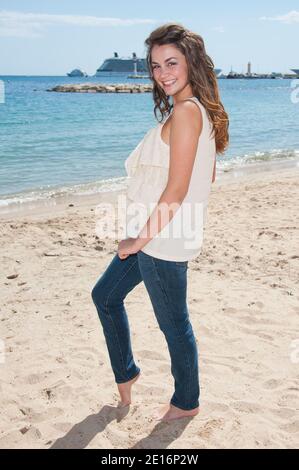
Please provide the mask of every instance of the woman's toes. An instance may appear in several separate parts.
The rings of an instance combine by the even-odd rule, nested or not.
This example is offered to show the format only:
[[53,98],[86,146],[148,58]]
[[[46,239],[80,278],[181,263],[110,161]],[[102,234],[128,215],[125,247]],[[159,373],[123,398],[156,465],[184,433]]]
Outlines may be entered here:
[[176,407],[171,404],[166,404],[161,407],[156,411],[154,415],[154,419],[158,421],[165,421],[177,419],[181,418],[194,416],[198,414],[199,412],[199,408],[198,408],[191,410],[184,410]]

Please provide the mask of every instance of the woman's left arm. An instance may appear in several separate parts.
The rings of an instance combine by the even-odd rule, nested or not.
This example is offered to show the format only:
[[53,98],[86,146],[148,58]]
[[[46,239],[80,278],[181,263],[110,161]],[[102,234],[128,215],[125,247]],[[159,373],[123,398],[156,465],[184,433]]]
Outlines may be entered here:
[[155,208],[137,237],[121,241],[119,245],[119,254],[125,257],[140,250],[168,224],[172,219],[182,203],[188,191],[197,149],[198,140],[202,130],[202,116],[201,111],[196,105],[196,109],[189,101],[184,101],[176,104],[172,116],[172,120],[170,134],[170,159],[168,179],[166,187],[161,195]]

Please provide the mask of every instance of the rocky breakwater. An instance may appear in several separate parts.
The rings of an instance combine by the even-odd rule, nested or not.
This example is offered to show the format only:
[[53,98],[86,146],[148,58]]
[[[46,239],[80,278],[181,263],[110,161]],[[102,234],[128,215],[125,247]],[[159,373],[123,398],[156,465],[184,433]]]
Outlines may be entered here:
[[104,84],[87,83],[83,84],[72,84],[58,85],[46,91],[59,92],[87,93],[137,93],[152,92],[152,84],[133,84],[129,83],[125,84]]

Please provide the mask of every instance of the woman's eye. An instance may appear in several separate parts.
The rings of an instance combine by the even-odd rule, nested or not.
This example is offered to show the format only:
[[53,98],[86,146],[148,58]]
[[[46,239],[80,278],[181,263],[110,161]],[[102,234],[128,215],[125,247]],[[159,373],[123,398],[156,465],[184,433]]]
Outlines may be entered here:
[[[152,68],[153,70],[159,67],[158,65],[154,65],[156,66],[152,66]],[[170,62],[170,63],[167,64],[170,65],[172,66],[177,64],[175,63]]]

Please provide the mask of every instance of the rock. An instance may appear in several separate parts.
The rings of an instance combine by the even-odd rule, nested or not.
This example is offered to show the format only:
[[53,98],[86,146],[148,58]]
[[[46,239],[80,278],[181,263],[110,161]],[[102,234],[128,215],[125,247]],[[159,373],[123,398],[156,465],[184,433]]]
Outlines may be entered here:
[[43,255],[46,256],[60,256],[61,254],[62,253],[52,252],[44,252]]
[[7,278],[8,279],[13,279],[17,278],[19,274],[10,274],[12,275],[8,275]]
[[24,434],[28,432],[30,428],[28,427],[24,427],[20,429],[20,431],[23,435]]
[[153,87],[151,83],[149,84],[138,84],[134,83],[116,84],[102,84],[86,83],[84,84],[73,84],[59,85],[47,90],[47,91],[62,92],[68,92],[75,93],[79,92],[84,93],[137,93],[152,92]]
[[100,251],[104,250],[103,249],[103,247],[101,246],[97,246],[96,245],[95,250]]

